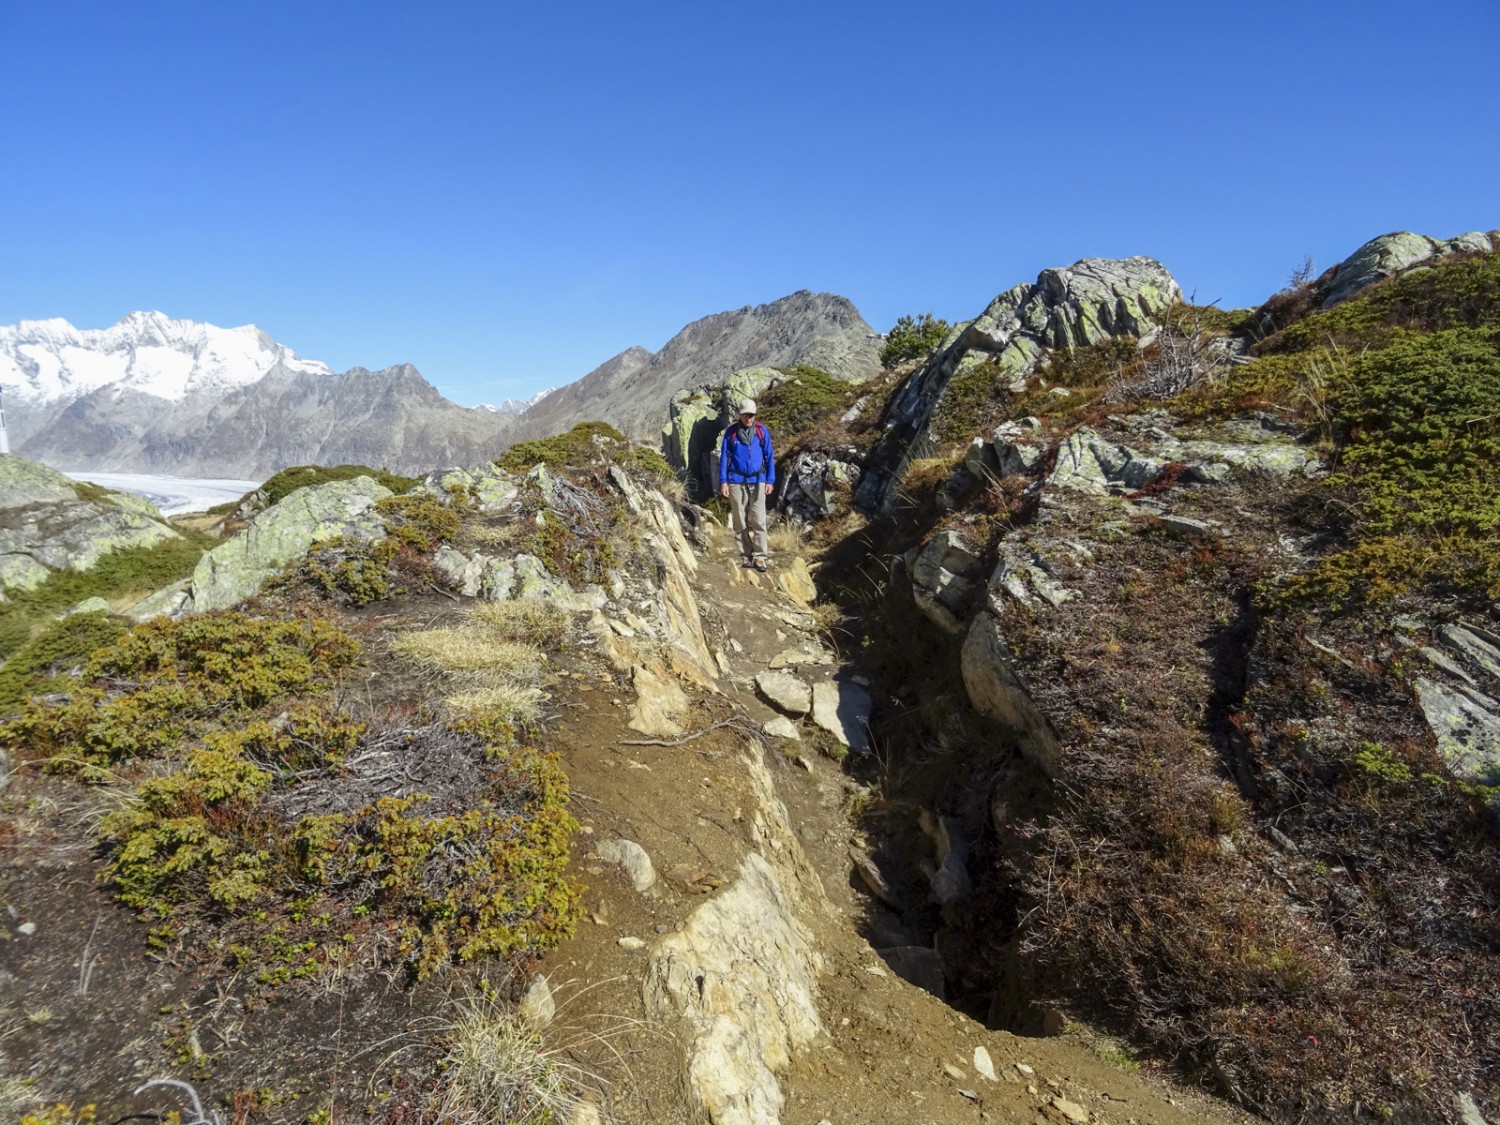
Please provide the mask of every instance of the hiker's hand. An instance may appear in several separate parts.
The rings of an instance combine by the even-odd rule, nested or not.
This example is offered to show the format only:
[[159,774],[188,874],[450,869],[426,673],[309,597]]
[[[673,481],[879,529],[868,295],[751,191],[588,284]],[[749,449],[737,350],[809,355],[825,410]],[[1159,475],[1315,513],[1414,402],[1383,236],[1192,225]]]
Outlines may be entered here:
[[729,486],[727,482],[721,484],[720,491],[720,495],[725,498],[729,498]]
[[771,495],[774,487],[771,483],[765,483],[763,487],[764,487],[765,494],[768,498]]

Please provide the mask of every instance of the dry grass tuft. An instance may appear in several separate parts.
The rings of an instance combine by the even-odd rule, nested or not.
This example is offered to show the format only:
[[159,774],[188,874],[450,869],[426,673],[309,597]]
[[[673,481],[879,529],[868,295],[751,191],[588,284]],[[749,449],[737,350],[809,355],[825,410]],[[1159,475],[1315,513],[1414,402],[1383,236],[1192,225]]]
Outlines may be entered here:
[[546,696],[541,686],[547,664],[542,645],[559,637],[567,627],[567,613],[552,604],[536,602],[479,603],[467,615],[462,624],[409,633],[392,640],[392,653],[450,683],[454,690],[442,700],[449,709],[464,713],[488,712],[500,714],[513,723],[532,723],[541,717]]
[[474,607],[470,615],[473,621],[484,626],[499,639],[535,645],[541,645],[558,638],[565,631],[568,621],[567,613],[552,603],[532,601],[503,601],[482,603]]
[[472,625],[433,629],[404,635],[394,639],[391,646],[397,656],[433,670],[451,673],[479,673],[512,679],[528,679],[534,682],[539,676],[542,659],[540,650],[534,645],[496,639],[487,629]]
[[492,712],[500,714],[510,722],[524,724],[534,723],[541,718],[545,694],[539,687],[512,683],[500,683],[454,693],[445,697],[444,703],[453,710],[470,713]]
[[541,1037],[501,1001],[476,996],[457,1005],[444,1062],[444,1087],[436,1118],[437,1122],[470,1125],[481,1123],[540,1123],[567,1119],[583,1100],[577,1091],[586,1077],[573,1064],[544,1048]]

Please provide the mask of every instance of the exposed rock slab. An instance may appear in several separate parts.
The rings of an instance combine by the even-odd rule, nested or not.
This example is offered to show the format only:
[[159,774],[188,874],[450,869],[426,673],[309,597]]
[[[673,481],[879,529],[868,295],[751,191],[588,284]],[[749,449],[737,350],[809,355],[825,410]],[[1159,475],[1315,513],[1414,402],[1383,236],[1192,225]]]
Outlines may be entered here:
[[807,714],[813,707],[813,690],[808,684],[792,673],[784,671],[767,671],[755,676],[755,684],[758,692],[768,702],[788,715],[799,716]]
[[814,724],[834,735],[841,743],[857,751],[867,750],[870,745],[869,720],[873,704],[868,691],[860,685],[845,681],[824,681],[813,686],[812,717]]
[[298,489],[276,504],[257,515],[248,527],[204,556],[193,573],[187,608],[196,613],[231,607],[258,591],[263,582],[293,561],[304,556],[314,542],[345,536],[375,541],[385,537],[385,525],[374,504],[394,494],[367,476]]

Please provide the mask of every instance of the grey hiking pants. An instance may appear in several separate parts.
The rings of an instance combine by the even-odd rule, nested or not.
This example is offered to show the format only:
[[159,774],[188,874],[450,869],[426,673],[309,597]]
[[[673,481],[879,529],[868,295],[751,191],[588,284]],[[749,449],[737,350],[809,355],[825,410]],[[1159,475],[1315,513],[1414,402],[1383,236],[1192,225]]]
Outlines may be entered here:
[[766,497],[763,484],[757,482],[746,484],[729,483],[729,498],[733,527],[741,554],[747,557],[763,559],[769,557],[766,532]]

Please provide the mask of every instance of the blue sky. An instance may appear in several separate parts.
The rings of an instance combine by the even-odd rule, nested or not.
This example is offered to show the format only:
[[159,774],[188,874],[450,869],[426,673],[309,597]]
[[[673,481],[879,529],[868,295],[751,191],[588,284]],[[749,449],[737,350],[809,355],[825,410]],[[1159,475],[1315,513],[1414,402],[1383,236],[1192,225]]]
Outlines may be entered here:
[[233,4],[0,0],[0,103],[7,107],[0,203],[0,323],[52,316],[99,328],[140,307],[229,326],[252,321],[303,355],[342,368],[412,362],[449,397],[466,404],[519,396],[575,378],[632,343],[656,349],[689,320],[809,288],[846,294],[879,330],[909,311],[966,319],[1003,288],[1084,256],[1154,255],[1204,302],[1258,304],[1309,254],[1320,271],[1377,233],[1406,228],[1443,236],[1500,226],[1500,6],[1495,0],[1093,3],[680,3],[547,5],[351,2]]

